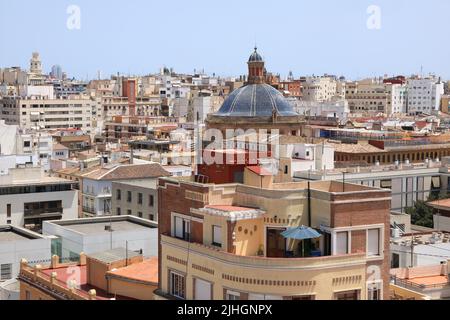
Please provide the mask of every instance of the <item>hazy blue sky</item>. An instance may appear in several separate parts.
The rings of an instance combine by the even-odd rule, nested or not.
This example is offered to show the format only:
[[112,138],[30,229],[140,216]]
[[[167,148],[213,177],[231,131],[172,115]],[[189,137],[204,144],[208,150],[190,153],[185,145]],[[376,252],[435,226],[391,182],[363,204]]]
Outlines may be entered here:
[[[117,72],[141,74],[155,72],[164,64],[180,72],[191,72],[196,68],[204,68],[206,72],[228,76],[246,73],[246,61],[256,41],[260,51],[265,58],[268,70],[285,76],[291,69],[295,76],[327,73],[356,78],[373,75],[418,73],[422,64],[425,73],[434,72],[450,80],[450,0],[294,0],[290,1],[242,0],[215,1],[211,0],[174,0],[170,1],[136,0],[0,0],[0,66],[21,66],[27,68],[32,51],[40,51],[46,73],[53,64],[59,64],[71,75],[82,78],[94,77],[99,69],[105,77]],[[68,5],[79,5],[81,12],[81,30],[69,30],[66,26]],[[381,9],[381,30],[370,30],[365,26],[370,14],[366,12],[369,5],[378,5]]]

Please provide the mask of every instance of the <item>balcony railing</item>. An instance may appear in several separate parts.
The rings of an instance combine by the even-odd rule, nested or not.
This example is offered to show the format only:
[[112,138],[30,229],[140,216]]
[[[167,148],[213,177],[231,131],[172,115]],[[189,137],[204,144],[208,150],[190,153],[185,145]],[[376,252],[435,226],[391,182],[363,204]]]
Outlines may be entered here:
[[84,206],[82,207],[84,212],[95,214],[96,214],[96,211],[94,207]]
[[412,281],[406,280],[408,279],[403,279],[399,278],[394,275],[391,275],[391,282],[396,285],[401,287],[413,289],[421,291],[421,290],[430,289],[439,289],[445,287],[450,287],[450,282],[437,283],[433,284],[419,284]]
[[234,265],[238,265],[253,268],[267,268],[285,270],[286,268],[291,269],[311,269],[334,266],[352,265],[357,266],[361,266],[366,264],[366,254],[364,253],[329,256],[298,258],[274,258],[255,256],[242,256],[225,252],[218,248],[197,243],[189,242],[163,234],[161,236],[161,243],[176,247],[182,250],[188,250],[192,254],[198,254],[204,256],[209,256],[215,260],[219,260],[223,263]]
[[63,208],[61,207],[57,207],[59,208],[43,209],[25,209],[24,212],[24,217],[26,218],[42,216],[49,215],[62,215],[63,211]]

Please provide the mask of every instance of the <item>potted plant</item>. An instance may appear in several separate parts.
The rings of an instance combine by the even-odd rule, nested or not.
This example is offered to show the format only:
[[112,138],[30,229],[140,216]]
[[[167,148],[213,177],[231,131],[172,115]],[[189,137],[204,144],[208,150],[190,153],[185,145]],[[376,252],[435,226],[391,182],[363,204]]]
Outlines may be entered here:
[[264,256],[264,249],[263,245],[260,245],[257,253],[258,256]]

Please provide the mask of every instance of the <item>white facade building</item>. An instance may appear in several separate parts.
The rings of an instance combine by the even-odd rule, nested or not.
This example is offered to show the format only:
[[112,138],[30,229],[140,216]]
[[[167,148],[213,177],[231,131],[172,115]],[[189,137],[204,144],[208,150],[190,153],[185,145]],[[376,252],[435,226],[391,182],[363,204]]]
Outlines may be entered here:
[[151,221],[132,216],[113,216],[109,217],[88,218],[65,221],[45,221],[43,227],[43,234],[56,237],[53,241],[53,253],[65,259],[66,258],[76,259],[82,251],[86,254],[94,253],[117,248],[128,248],[128,250],[142,252],[144,257],[153,257],[158,256],[158,230],[156,222]]
[[6,124],[18,125],[22,128],[47,129],[78,128],[85,130],[89,134],[92,129],[92,113],[97,111],[97,103],[89,98],[69,99],[40,99],[9,97],[4,97],[0,102],[0,117],[5,120]]
[[[25,259],[31,264],[36,264],[49,262],[51,258],[51,240],[49,238],[28,230],[14,226],[8,225],[0,225],[0,267],[1,271],[0,276],[0,283],[16,278],[19,272],[21,259]],[[2,289],[0,291],[5,291],[7,288]]]
[[8,174],[0,175],[0,224],[19,226],[24,226],[33,230],[39,231],[44,220],[53,219],[73,219],[78,217],[78,191],[75,189],[77,184],[72,181],[53,177],[48,177],[44,176],[41,168],[37,167],[31,167],[29,168],[13,168],[8,170]]
[[407,82],[408,91],[407,92],[407,114],[414,115],[422,113],[431,114],[439,111],[440,107],[441,97],[444,93],[444,83],[432,77],[431,78],[419,79],[421,78],[408,79]]

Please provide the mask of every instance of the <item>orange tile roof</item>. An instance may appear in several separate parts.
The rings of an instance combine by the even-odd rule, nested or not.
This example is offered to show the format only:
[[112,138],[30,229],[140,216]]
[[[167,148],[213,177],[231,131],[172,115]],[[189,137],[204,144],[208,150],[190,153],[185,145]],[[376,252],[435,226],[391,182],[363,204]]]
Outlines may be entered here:
[[433,285],[446,284],[449,282],[447,276],[437,275],[435,276],[431,276],[419,277],[411,279],[409,279],[410,282],[415,283],[421,285]]
[[438,200],[431,202],[428,203],[428,205],[444,208],[443,207],[450,209],[450,199],[441,199],[443,200]]
[[117,277],[134,280],[155,284],[159,283],[158,282],[158,259],[156,256],[138,263],[135,263],[131,265],[114,270],[108,271],[106,275],[113,277]]
[[159,163],[151,163],[153,164],[131,165],[124,165],[116,166],[112,168],[102,168],[88,173],[82,176],[85,178],[97,180],[118,180],[123,179],[146,178],[154,178],[159,177],[170,176],[170,173],[165,170]]

